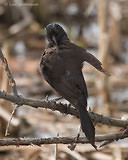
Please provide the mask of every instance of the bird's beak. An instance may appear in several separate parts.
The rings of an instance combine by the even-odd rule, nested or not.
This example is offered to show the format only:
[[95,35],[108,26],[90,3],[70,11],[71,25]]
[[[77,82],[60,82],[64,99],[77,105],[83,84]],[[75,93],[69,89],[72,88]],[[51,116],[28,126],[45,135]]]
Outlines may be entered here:
[[55,44],[58,45],[56,40],[55,36],[52,36],[52,39]]

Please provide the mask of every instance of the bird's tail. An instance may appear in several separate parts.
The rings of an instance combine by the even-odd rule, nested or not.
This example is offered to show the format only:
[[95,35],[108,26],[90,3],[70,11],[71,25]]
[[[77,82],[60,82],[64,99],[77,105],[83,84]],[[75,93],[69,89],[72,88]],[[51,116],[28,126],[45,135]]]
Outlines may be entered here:
[[81,123],[82,130],[85,134],[87,138],[90,142],[92,146],[96,149],[97,149],[96,145],[95,144],[95,128],[89,115],[87,110],[86,110],[85,106],[82,106],[78,101],[78,107],[79,115]]

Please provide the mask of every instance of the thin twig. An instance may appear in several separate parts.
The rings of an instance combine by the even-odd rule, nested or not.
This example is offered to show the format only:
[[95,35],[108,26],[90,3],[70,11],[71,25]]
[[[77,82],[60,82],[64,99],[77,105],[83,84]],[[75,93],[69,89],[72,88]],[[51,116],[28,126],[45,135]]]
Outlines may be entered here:
[[15,105],[12,112],[10,116],[10,118],[7,125],[5,133],[5,136],[8,136],[9,134],[8,130],[9,132],[9,127],[14,114],[17,108],[17,106]]
[[17,88],[16,85],[15,80],[14,80],[10,70],[8,66],[8,65],[7,61],[2,52],[0,48],[0,59],[1,59],[3,64],[8,77],[10,83],[12,88],[13,94],[16,96],[18,96]]
[[[0,59],[1,59],[3,64],[9,80],[9,82],[11,85],[13,93],[15,96],[19,96],[17,90],[16,82],[15,81],[10,70],[8,66],[8,63],[1,50],[0,48]],[[5,135],[6,136],[10,134],[8,132],[10,124],[14,114],[17,108],[18,107],[20,106],[15,106],[12,112],[9,120],[6,128]]]
[[[79,143],[86,144],[84,143],[89,143],[88,139],[84,137],[79,137],[79,138],[76,143],[76,137],[54,137],[50,138],[12,138],[0,139],[0,146],[7,146],[14,145],[18,146],[20,145],[24,146],[33,145],[37,145],[39,146],[45,144],[64,144]],[[117,140],[115,141],[126,138],[128,137],[128,133],[120,132],[117,133],[112,134],[98,135],[95,137],[95,142],[101,142],[107,140]]]
[[[4,99],[12,102],[16,104],[21,106],[23,105],[27,105],[31,107],[36,108],[40,107],[41,108],[45,108],[49,109],[53,111],[58,111],[65,114],[70,114],[76,116],[77,118],[79,117],[78,112],[75,108],[71,106],[67,106],[66,104],[58,103],[57,103],[54,101],[38,100],[36,100],[28,98],[21,97],[21,96],[19,97],[3,92],[0,91],[0,99]],[[100,123],[112,126],[120,127],[124,127],[123,128],[128,126],[128,120],[122,120],[101,115],[91,112],[89,112],[89,114],[92,120],[96,122],[96,123]]]
[[75,150],[77,143],[78,138],[79,140],[81,129],[81,125],[79,129],[79,130],[75,139],[75,143],[70,144],[68,147],[71,151]]

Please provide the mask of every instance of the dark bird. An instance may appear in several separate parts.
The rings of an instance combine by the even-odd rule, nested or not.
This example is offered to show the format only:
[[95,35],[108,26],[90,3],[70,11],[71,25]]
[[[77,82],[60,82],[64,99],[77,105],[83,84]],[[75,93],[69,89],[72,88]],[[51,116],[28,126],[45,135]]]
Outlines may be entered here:
[[89,115],[87,109],[87,102],[88,94],[86,84],[83,76],[82,71],[83,62],[85,61],[89,63],[93,66],[98,70],[106,74],[106,75],[110,75],[102,68],[102,63],[95,57],[87,51],[80,47],[70,42],[70,41],[66,33],[62,27],[58,24],[54,23],[47,25],[45,29],[46,31],[46,35],[48,42],[47,46],[42,55],[40,66],[41,72],[47,82],[63,97],[67,100],[78,110],[81,123],[82,130],[85,134],[92,146],[96,148],[95,143],[95,128]]

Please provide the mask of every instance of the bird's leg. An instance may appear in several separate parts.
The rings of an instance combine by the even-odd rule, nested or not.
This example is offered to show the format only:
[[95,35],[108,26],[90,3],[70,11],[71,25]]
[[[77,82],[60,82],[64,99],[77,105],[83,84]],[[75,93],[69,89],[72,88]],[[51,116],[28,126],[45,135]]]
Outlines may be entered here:
[[70,111],[70,108],[72,104],[70,103],[68,104],[67,105],[67,113],[71,112]]
[[58,101],[62,99],[63,99],[62,95],[61,97],[58,97],[51,100],[53,101]]
[[44,99],[44,100],[49,101],[54,101],[55,102],[61,100],[59,99],[63,99],[62,95],[61,97],[58,97],[51,100],[49,100],[48,94]]
[[47,94],[44,99],[46,101],[50,100],[49,99],[49,96]]
[[[50,100],[51,102],[55,103],[60,100],[64,98],[61,96],[62,97],[58,97]],[[61,103],[61,102],[60,101],[60,103]]]

